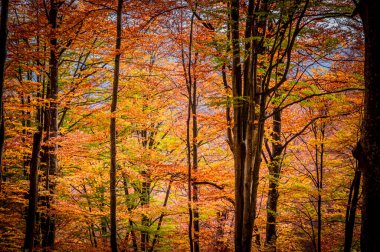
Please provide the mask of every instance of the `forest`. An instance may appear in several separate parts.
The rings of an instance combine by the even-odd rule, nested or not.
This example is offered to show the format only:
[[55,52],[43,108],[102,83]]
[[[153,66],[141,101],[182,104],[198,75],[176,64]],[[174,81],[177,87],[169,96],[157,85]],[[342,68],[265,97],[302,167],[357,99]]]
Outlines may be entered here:
[[318,252],[351,251],[380,252],[379,228],[380,224],[380,27],[380,1],[372,0],[1,0],[0,47],[0,251],[126,251],[139,252],[169,251],[272,252],[305,251]]

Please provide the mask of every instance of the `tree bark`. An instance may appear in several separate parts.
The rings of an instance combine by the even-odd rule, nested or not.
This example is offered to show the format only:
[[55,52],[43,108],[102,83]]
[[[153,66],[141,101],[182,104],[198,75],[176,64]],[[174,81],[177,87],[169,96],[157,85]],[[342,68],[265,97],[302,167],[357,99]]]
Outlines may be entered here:
[[[231,0],[231,17],[232,61],[232,79],[234,106],[233,149],[234,155],[235,177],[235,251],[251,251],[254,222],[256,211],[257,192],[259,179],[259,171],[261,160],[261,148],[264,130],[265,96],[257,94],[263,91],[263,83],[257,75],[257,57],[260,49],[260,43],[256,42],[251,37],[262,35],[258,33],[258,26],[265,31],[265,25],[254,20],[253,14],[254,10],[254,1],[249,1],[248,7],[248,11],[245,28],[245,55],[243,77],[242,74],[239,39],[240,41],[239,28],[240,16],[239,11],[240,5],[240,1],[236,0]],[[266,0],[263,3],[256,6],[256,11],[266,11]],[[256,28],[252,32],[252,27]]]
[[278,187],[280,178],[282,162],[282,155],[283,147],[281,143],[281,110],[275,109],[273,117],[273,135],[272,152],[270,158],[270,162],[268,166],[269,172],[269,186],[267,204],[267,215],[266,234],[266,238],[265,243],[268,248],[275,250],[276,246],[277,234],[276,225],[277,209],[279,194]]
[[121,54],[120,50],[121,46],[122,20],[122,14],[123,0],[118,0],[117,13],[117,31],[116,44],[115,48],[116,52],[115,60],[113,84],[112,95],[111,111],[110,130],[110,140],[111,156],[110,179],[110,207],[111,237],[110,242],[111,248],[113,252],[118,252],[117,241],[116,204],[116,173],[117,169],[116,146],[117,139],[116,138],[116,119],[117,101],[119,80],[120,64],[120,60]]
[[24,242],[24,246],[23,251],[33,251],[34,243],[34,236],[36,216],[37,203],[38,191],[38,178],[39,156],[41,147],[42,131],[34,132],[33,140],[32,159],[31,157],[29,179],[30,183],[29,187],[28,204],[28,209],[26,223],[26,229]]
[[324,163],[324,154],[325,150],[324,149],[325,131],[325,124],[323,121],[320,129],[321,137],[320,152],[318,153],[318,148],[316,148],[316,160],[318,160],[318,155],[319,153],[319,166],[317,165],[316,169],[320,169],[317,173],[318,177],[317,182],[318,180],[318,203],[317,201],[318,206],[317,209],[318,221],[317,244],[318,252],[322,252],[322,195],[323,185]]
[[357,9],[361,17],[363,23],[365,38],[365,69],[364,73],[365,81],[364,114],[361,139],[357,147],[357,159],[362,170],[363,180],[362,190],[363,196],[362,218],[361,239],[361,250],[370,252],[375,251],[380,251],[380,244],[378,236],[378,232],[380,225],[380,129],[380,46],[380,25],[380,2],[375,0],[361,0],[357,5]]
[[[190,37],[189,56],[190,54],[189,63],[189,83],[193,86],[192,90],[192,94],[190,94],[191,104],[192,126],[192,168],[195,175],[198,169],[198,131],[197,108],[197,79],[195,73],[195,65],[191,63],[192,58],[191,56],[193,33],[193,19],[191,25]],[[194,231],[194,252],[200,252],[200,237],[199,208],[198,210],[199,188],[195,183],[197,178],[192,178],[192,189],[193,205],[194,203],[193,209],[193,213],[194,221],[193,219]],[[194,77],[191,76],[191,68],[194,67],[193,71]],[[195,63],[196,63],[197,54],[195,54]]]
[[5,140],[4,110],[3,95],[4,89],[5,69],[5,65],[7,53],[7,35],[8,13],[8,8],[9,0],[1,0],[1,12],[0,35],[0,192],[2,189],[2,183],[5,178],[4,174],[3,165],[4,139]]
[[188,111],[186,126],[187,133],[186,134],[187,155],[188,173],[188,198],[189,220],[188,233],[191,252],[200,252],[199,233],[200,229],[199,222],[199,212],[197,207],[198,197],[198,186],[194,183],[195,179],[192,174],[197,172],[198,166],[198,145],[197,140],[198,130],[196,112],[197,114],[197,86],[194,65],[192,61],[193,39],[194,19],[195,15],[193,11],[190,22],[189,44],[188,51],[188,65],[186,69],[184,54],[182,56],[184,70],[188,94]]
[[[312,124],[312,129],[314,136],[315,143],[314,147],[315,153],[314,161],[315,171],[315,178],[313,182],[318,192],[316,211],[317,211],[317,237],[316,243],[313,239],[313,245],[315,242],[315,248],[317,252],[322,252],[322,202],[323,204],[322,197],[323,184],[324,164],[325,147],[324,145],[325,137],[326,123],[322,121],[319,126],[316,122]],[[325,110],[321,112],[326,115],[327,113]],[[314,230],[314,224],[312,221],[312,227]]]
[[[272,94],[286,81],[291,63],[292,49],[301,28],[301,22],[310,1],[296,1],[289,5],[278,5],[276,11],[282,14],[279,19],[277,28],[268,33],[268,20],[269,8],[274,6],[269,0],[257,1],[252,0],[246,1],[247,7],[245,19],[245,26],[244,41],[240,41],[240,32],[239,23],[243,20],[240,16],[240,0],[231,0],[230,9],[230,24],[232,51],[232,85],[234,122],[233,129],[233,145],[235,177],[235,251],[251,251],[254,223],[256,216],[256,207],[264,130],[264,125],[266,118],[267,100],[272,99]],[[269,36],[274,39],[272,47],[265,44]],[[274,71],[281,73],[281,78],[278,80],[273,78]],[[240,51],[240,43],[244,43],[244,54]],[[263,67],[263,58],[267,58],[267,67]],[[282,47],[286,43],[286,48]],[[278,67],[283,63],[283,67]],[[276,84],[271,84],[274,80]]]
[[50,212],[51,208],[52,195],[54,194],[55,186],[54,177],[56,174],[58,168],[57,153],[57,144],[50,142],[55,140],[58,135],[58,105],[57,101],[58,91],[58,70],[59,66],[58,43],[56,35],[59,4],[56,0],[50,0],[50,7],[48,16],[49,18],[49,24],[51,28],[50,41],[49,75],[49,79],[46,91],[47,106],[45,109],[44,131],[47,133],[43,140],[47,144],[43,149],[42,161],[44,164],[45,188],[50,194],[40,199],[48,212],[41,214],[42,244],[43,247],[53,247],[55,240],[55,216]]
[[[234,235],[235,247],[235,251],[243,251],[242,239],[243,215],[242,209],[243,205],[243,185],[242,181],[243,177],[243,171],[241,167],[241,164],[244,159],[244,154],[242,152],[244,145],[241,141],[242,136],[241,121],[241,113],[240,109],[236,109],[234,103],[234,127],[233,125],[234,141],[233,151],[234,157],[235,179],[235,231]],[[242,96],[241,89],[242,85],[241,74],[240,49],[239,40],[240,39],[239,32],[239,28],[240,14],[239,16],[240,5],[239,0],[231,0],[231,9],[230,13],[231,20],[230,24],[231,28],[232,50],[233,57],[232,60],[232,76],[233,98]]]
[[357,168],[355,172],[354,178],[351,185],[349,197],[347,207],[346,214],[345,231],[345,235],[344,252],[350,252],[352,243],[354,227],[355,227],[355,221],[356,209],[358,204],[359,194],[360,187],[361,173],[360,169]]

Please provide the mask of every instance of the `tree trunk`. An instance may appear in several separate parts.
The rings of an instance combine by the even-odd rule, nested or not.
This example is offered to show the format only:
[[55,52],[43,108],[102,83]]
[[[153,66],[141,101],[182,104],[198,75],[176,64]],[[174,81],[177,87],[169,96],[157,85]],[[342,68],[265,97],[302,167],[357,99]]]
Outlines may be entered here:
[[[242,132],[240,118],[240,109],[234,108],[234,127],[233,125],[234,141],[233,151],[234,157],[235,179],[235,231],[234,235],[235,247],[235,251],[243,251],[242,239],[243,215],[242,209],[243,205],[243,183],[241,182],[243,178],[243,171],[241,167],[241,164],[244,159],[245,153],[242,153],[244,145],[240,140],[242,136]],[[241,92],[242,83],[241,76],[240,48],[239,41],[239,24],[240,18],[239,13],[240,5],[239,0],[231,0],[231,28],[232,50],[233,56],[232,75],[233,97],[241,97],[242,93]]]
[[[159,236],[158,232],[160,231],[162,224],[164,216],[165,216],[164,212],[162,212],[159,218],[159,220],[157,225],[156,234],[154,236],[151,247],[149,251],[152,252],[154,251],[154,247],[156,243],[158,240]],[[169,197],[172,183],[172,180],[170,180],[167,188],[165,197],[163,205],[163,207],[166,207],[168,202]]]
[[[278,30],[271,28],[268,21],[269,7],[274,7],[269,0],[258,1],[250,0],[246,2],[246,17],[240,18],[240,0],[231,0],[229,13],[230,23],[232,62],[232,86],[234,123],[233,128],[233,146],[235,178],[235,251],[251,251],[254,222],[256,215],[256,206],[264,131],[264,124],[267,117],[267,100],[272,99],[274,93],[286,80],[291,64],[291,52],[299,32],[302,28],[301,22],[310,1],[293,1],[295,4],[281,5],[274,11],[284,14],[278,21]],[[240,32],[239,23],[245,20],[245,27],[244,40],[240,41]],[[271,46],[267,46],[268,37],[275,38]],[[274,71],[281,76],[279,80],[273,77]],[[244,54],[240,51],[241,44],[244,44]],[[282,44],[287,44],[285,50]],[[263,63],[264,58],[267,62]]]
[[192,191],[192,173],[191,156],[191,152],[190,133],[191,111],[191,87],[189,83],[188,82],[189,95],[188,108],[188,112],[186,124],[186,134],[187,156],[187,161],[188,169],[187,180],[188,186],[187,184],[188,190],[188,207],[189,215],[188,234],[190,248],[190,252],[194,252],[194,248],[193,229],[193,212]]
[[57,144],[49,142],[54,141],[58,134],[58,105],[57,101],[58,91],[58,68],[59,66],[58,43],[55,32],[57,28],[57,23],[59,3],[54,0],[50,0],[49,21],[49,25],[51,26],[52,32],[50,39],[49,77],[49,79],[46,91],[47,107],[45,110],[44,130],[46,134],[44,141],[46,143],[42,157],[42,161],[44,164],[45,188],[50,194],[41,199],[42,203],[46,208],[48,212],[41,214],[42,244],[45,247],[53,247],[55,239],[55,217],[50,211],[51,207],[52,195],[54,194],[55,186],[54,177],[56,174],[58,168],[57,157]]
[[363,184],[362,188],[363,196],[362,218],[361,241],[361,250],[370,252],[375,251],[380,251],[380,244],[378,236],[378,232],[380,225],[380,129],[380,50],[380,25],[380,2],[376,0],[361,0],[357,7],[363,23],[365,38],[365,86],[364,109],[364,115],[361,139],[357,147],[357,158],[363,174]]
[[41,145],[42,131],[37,131],[39,132],[34,133],[33,140],[32,159],[31,157],[30,167],[29,182],[30,180],[28,200],[29,201],[28,205],[28,209],[26,223],[26,229],[24,243],[24,251],[33,251],[34,241],[34,235],[36,216],[37,201],[38,187],[38,177],[39,157]]
[[254,27],[253,10],[254,1],[249,1],[245,37],[245,50],[244,71],[243,80],[241,71],[239,23],[240,19],[239,8],[240,2],[237,0],[231,0],[231,32],[233,61],[232,70],[232,80],[234,104],[234,124],[233,128],[234,142],[235,190],[235,251],[251,251],[254,222],[256,211],[257,192],[259,179],[259,170],[261,162],[261,147],[264,133],[265,97],[257,93],[262,92],[262,83],[257,76],[257,57],[260,46],[252,40],[252,36],[258,36],[256,27],[256,32],[252,32],[252,27]]
[[[319,172],[317,173],[319,176],[317,180],[318,182],[318,200],[317,204],[318,204],[317,210],[318,220],[318,230],[317,234],[318,240],[317,247],[318,245],[318,252],[322,252],[322,199],[323,182],[324,164],[324,149],[325,131],[325,124],[323,121],[322,124],[320,131],[321,131],[321,140],[319,156],[320,161],[319,164],[319,168],[318,166],[315,168],[319,169]],[[318,147],[316,150],[316,158],[318,158]]]
[[[194,73],[194,78],[189,77],[190,82],[193,78],[192,85],[193,85],[192,92],[193,92],[192,97],[191,111],[192,117],[192,168],[195,175],[198,169],[198,140],[197,142],[198,134],[197,108],[197,81]],[[200,240],[199,235],[200,230],[199,215],[198,203],[199,195],[199,187],[193,182],[196,182],[196,178],[192,178],[192,194],[194,206],[193,208],[194,222],[194,252],[200,252]],[[191,65],[189,65],[189,73],[191,76]]]
[[[24,145],[26,143],[26,139],[29,137],[29,133],[26,129],[28,126],[28,128],[31,127],[31,123],[30,118],[31,113],[22,111],[22,125],[24,128],[22,132],[23,136],[22,141]],[[30,166],[30,158],[28,154],[24,154],[23,157],[23,174],[26,180],[28,178],[27,167]],[[24,105],[25,103],[29,105],[30,105],[30,96],[28,95],[25,102],[24,94],[23,96],[22,94],[21,100],[21,104]],[[28,80],[32,80],[31,76],[29,76],[33,73],[28,73]],[[26,117],[27,119],[24,118]]]
[[[141,223],[142,227],[141,234],[141,251],[144,252],[148,251],[150,238],[150,234],[149,230],[150,226],[150,219],[144,213],[142,219]],[[143,207],[148,205],[150,201],[150,197],[151,183],[149,182],[149,178],[146,173],[147,172],[143,172],[142,175],[143,175],[143,179],[141,191],[140,202],[142,209]]]
[[[123,180],[123,184],[125,197],[125,202],[127,206],[128,210],[128,213],[131,213],[132,207],[129,203],[129,198],[128,183],[126,174],[123,174],[122,176]],[[135,232],[133,228],[133,223],[132,219],[129,218],[128,221],[131,231],[130,231],[132,239],[132,243],[134,251],[137,252],[138,250],[137,240]]]
[[282,154],[283,148],[281,144],[281,110],[275,109],[273,117],[273,136],[272,151],[268,167],[269,171],[269,186],[267,204],[267,213],[266,236],[265,245],[271,250],[276,250],[276,246],[277,234],[276,225],[277,209],[279,194],[278,188],[281,170],[282,162]]
[[5,69],[5,65],[7,53],[7,34],[8,12],[8,6],[9,0],[1,0],[1,12],[0,35],[0,192],[2,189],[2,183],[5,179],[2,161],[3,161],[4,143],[5,138],[4,117],[4,110],[3,95],[4,89]]
[[[317,204],[316,208],[317,212],[317,235],[316,246],[315,248],[317,252],[322,252],[322,194],[323,184],[324,162],[324,157],[325,151],[324,147],[325,135],[326,123],[322,121],[320,126],[315,123],[312,125],[312,129],[314,136],[315,144],[314,148],[315,152],[314,162],[315,170],[315,180],[313,180],[314,185],[318,191]],[[314,224],[312,221],[312,227],[314,230]],[[322,111],[322,113],[327,114],[326,111]]]
[[118,252],[117,242],[116,211],[116,172],[117,168],[116,149],[116,120],[117,100],[119,80],[120,64],[120,58],[121,54],[120,50],[121,46],[122,20],[122,14],[123,0],[118,0],[117,13],[117,30],[116,45],[115,47],[116,51],[114,71],[114,76],[112,94],[111,114],[110,127],[110,140],[111,156],[110,179],[110,206],[111,238],[110,242],[111,244],[111,248],[113,252]]
[[217,212],[217,228],[215,238],[216,238],[215,245],[215,251],[223,252],[228,251],[226,242],[224,240],[225,233],[224,228],[228,216],[226,215],[228,214],[226,210],[221,210]]
[[355,227],[355,220],[356,210],[358,202],[359,194],[360,187],[361,173],[360,169],[357,168],[355,172],[354,178],[351,185],[349,197],[347,207],[346,214],[345,231],[345,235],[344,252],[350,252],[352,243],[354,227]]
[[[187,133],[186,137],[187,151],[188,177],[188,197],[189,219],[189,234],[190,252],[200,252],[199,233],[200,229],[199,222],[199,212],[197,207],[198,197],[198,188],[192,175],[192,174],[197,172],[198,166],[198,144],[196,139],[198,134],[197,117],[197,85],[194,65],[192,61],[193,39],[194,20],[195,14],[193,13],[191,17],[190,28],[188,54],[189,54],[187,70],[186,69],[184,55],[183,58],[183,67],[185,72],[188,95],[188,112],[186,124]],[[190,136],[190,131],[192,132],[192,136]],[[196,55],[194,60],[196,63]]]

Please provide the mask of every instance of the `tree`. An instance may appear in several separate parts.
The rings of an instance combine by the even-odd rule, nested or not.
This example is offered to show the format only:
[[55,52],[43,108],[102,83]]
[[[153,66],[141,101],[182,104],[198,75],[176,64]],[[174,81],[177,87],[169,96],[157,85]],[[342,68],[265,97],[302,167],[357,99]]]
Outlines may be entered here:
[[110,184],[110,192],[111,204],[110,209],[111,231],[111,248],[113,252],[118,252],[117,241],[116,212],[116,172],[117,168],[116,143],[116,121],[117,101],[119,80],[120,64],[120,60],[121,54],[120,50],[121,46],[122,26],[122,18],[123,0],[118,0],[117,11],[117,25],[116,27],[117,33],[115,49],[116,53],[114,61],[115,62],[114,69],[112,92],[111,116],[110,123],[110,145],[111,151]]
[[24,251],[33,251],[35,239],[34,235],[35,231],[36,214],[38,194],[38,178],[39,160],[39,156],[41,147],[42,133],[42,127],[40,127],[39,131],[35,132],[33,138],[33,147],[32,156],[30,164],[30,170],[29,179],[30,183],[29,196],[28,194],[29,199],[28,206],[27,219],[25,235],[24,244],[24,248],[23,246]]
[[[193,177],[193,173],[196,173],[198,169],[198,131],[197,106],[198,99],[197,88],[197,82],[196,67],[198,54],[196,52],[193,60],[193,51],[194,23],[195,16],[194,12],[191,16],[189,36],[188,57],[188,62],[187,67],[184,56],[184,51],[182,54],[182,59],[187,90],[188,102],[188,106],[186,126],[187,164],[188,162],[188,184],[189,218],[189,233],[190,251],[195,252],[199,252],[200,250],[199,232],[200,232],[199,218],[198,199],[199,195],[198,191],[198,187],[195,182],[196,179]],[[197,7],[197,2],[195,6],[195,12]]]
[[9,0],[2,0],[1,3],[0,38],[0,192],[1,190],[4,177],[3,164],[2,166],[3,161],[4,143],[5,134],[4,111],[3,95],[4,91],[5,66],[7,54],[7,45],[8,13],[8,8]]
[[[233,143],[233,148],[235,168],[235,251],[251,251],[252,243],[252,235],[256,213],[257,193],[259,181],[259,174],[267,106],[274,92],[286,81],[288,73],[291,67],[292,51],[297,37],[302,28],[301,22],[309,5],[309,1],[284,2],[278,5],[267,1],[257,2],[252,0],[248,2],[244,35],[244,41],[243,60],[241,60],[240,39],[240,32],[239,25],[241,21],[240,12],[240,0],[231,0],[231,17],[230,24],[231,28],[232,58],[232,87],[234,108]],[[278,18],[275,24],[276,28],[270,25],[272,21],[270,13],[275,10],[278,14]],[[267,44],[268,37],[272,39],[273,43]]]
[[350,252],[352,244],[354,228],[355,226],[355,222],[356,210],[358,206],[361,176],[361,172],[358,168],[356,163],[356,168],[354,177],[352,183],[350,187],[350,191],[348,199],[347,207],[346,211],[345,232],[345,236],[344,251],[346,252]]
[[[50,193],[42,201],[44,206],[50,211],[51,207],[52,195],[54,194],[55,186],[54,177],[57,173],[58,169],[57,148],[58,148],[57,144],[51,142],[58,136],[58,101],[57,103],[59,89],[58,78],[60,49],[58,43],[58,39],[56,34],[56,30],[58,27],[58,11],[64,2],[60,1],[52,0],[49,3],[49,11],[47,15],[49,25],[51,29],[51,33],[49,37],[50,54],[49,63],[49,75],[46,90],[46,99],[48,99],[48,103],[44,111],[44,131],[46,134],[43,140],[47,144],[43,149],[42,162],[44,163],[43,168],[46,182],[45,185],[45,189]],[[42,237],[42,246],[47,247],[53,247],[55,240],[55,218],[51,211],[43,214],[41,219]]]
[[363,179],[363,183],[362,187],[363,193],[362,221],[361,238],[361,247],[362,251],[376,251],[380,250],[380,244],[376,235],[380,222],[380,218],[379,214],[380,210],[380,129],[380,86],[380,77],[379,71],[380,63],[380,50],[378,46],[380,39],[380,29],[378,25],[379,20],[380,2],[372,0],[353,1],[356,5],[356,9],[362,19],[365,38],[365,66],[364,74],[365,84],[364,107],[364,113],[362,131],[362,135],[354,154],[359,163],[359,167],[362,171]]

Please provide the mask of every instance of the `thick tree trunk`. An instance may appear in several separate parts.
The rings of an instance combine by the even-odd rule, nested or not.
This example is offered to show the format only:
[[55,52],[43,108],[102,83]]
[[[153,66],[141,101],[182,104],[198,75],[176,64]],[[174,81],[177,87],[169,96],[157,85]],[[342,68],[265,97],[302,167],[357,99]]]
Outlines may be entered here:
[[5,179],[3,165],[3,161],[4,143],[5,137],[4,116],[4,110],[3,95],[4,89],[5,69],[5,65],[7,53],[7,34],[8,12],[8,8],[9,0],[1,0],[1,12],[0,35],[0,192],[2,189],[2,183]]
[[30,183],[29,187],[28,204],[28,209],[26,223],[26,229],[24,243],[24,251],[33,251],[34,241],[34,236],[36,216],[37,201],[38,187],[38,178],[39,156],[40,152],[42,135],[42,131],[37,131],[39,132],[34,133],[33,140],[32,159],[31,157],[30,168],[29,179]]
[[110,242],[111,248],[113,252],[118,252],[117,242],[116,203],[116,173],[117,169],[116,148],[116,117],[115,113],[117,109],[117,101],[119,80],[120,64],[120,55],[122,26],[122,14],[123,0],[118,0],[117,13],[117,30],[116,45],[115,47],[116,51],[114,71],[114,76],[112,94],[111,114],[110,127],[110,140],[111,156],[110,179],[110,206],[111,236]]
[[264,124],[265,98],[257,93],[262,92],[261,87],[261,83],[256,73],[257,63],[258,45],[252,40],[252,36],[259,35],[251,31],[254,25],[253,14],[253,1],[249,1],[248,11],[246,24],[245,43],[244,78],[242,77],[239,39],[240,41],[239,28],[239,23],[240,19],[239,8],[240,2],[237,0],[231,0],[231,32],[233,61],[232,70],[232,80],[234,104],[233,149],[234,155],[235,177],[235,251],[251,251],[254,222],[256,211],[256,205],[259,176],[259,170],[261,162],[261,147],[263,138]]
[[380,48],[379,46],[380,42],[380,1],[374,0],[361,0],[358,5],[358,10],[363,22],[365,38],[365,87],[364,110],[364,115],[361,139],[357,147],[357,156],[363,175],[363,184],[362,188],[363,196],[362,219],[361,240],[361,250],[367,252],[380,251],[380,244],[378,234],[380,223],[380,129]]

